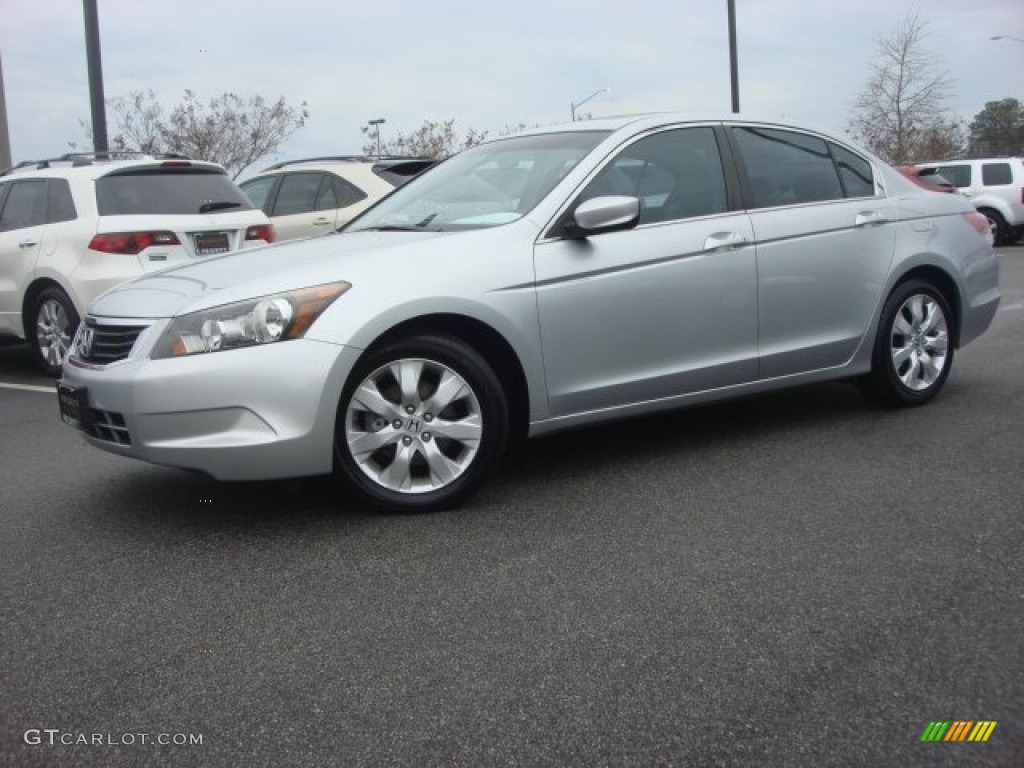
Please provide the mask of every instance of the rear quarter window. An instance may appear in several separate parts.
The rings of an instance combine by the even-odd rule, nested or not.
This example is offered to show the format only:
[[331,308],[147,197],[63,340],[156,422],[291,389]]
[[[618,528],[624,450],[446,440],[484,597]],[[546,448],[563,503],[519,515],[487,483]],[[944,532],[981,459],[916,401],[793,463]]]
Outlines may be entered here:
[[251,202],[224,173],[194,170],[148,170],[123,172],[102,177],[96,181],[97,206],[100,215],[174,215],[227,212],[253,209]]
[[986,186],[1005,186],[1012,184],[1012,175],[1011,168],[1009,163],[990,163],[982,165],[982,184]]
[[949,165],[936,168],[922,169],[921,174],[922,180],[929,181],[928,174],[940,174],[947,179],[955,186],[959,188],[971,186],[971,165]]

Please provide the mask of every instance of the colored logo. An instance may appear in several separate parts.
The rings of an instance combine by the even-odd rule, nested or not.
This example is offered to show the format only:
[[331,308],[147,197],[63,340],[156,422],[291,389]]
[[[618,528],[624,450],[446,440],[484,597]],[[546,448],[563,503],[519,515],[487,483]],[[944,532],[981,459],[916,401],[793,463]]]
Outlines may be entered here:
[[951,741],[949,742],[975,741],[980,742],[988,740],[998,721],[932,721],[927,726],[920,740],[925,742]]

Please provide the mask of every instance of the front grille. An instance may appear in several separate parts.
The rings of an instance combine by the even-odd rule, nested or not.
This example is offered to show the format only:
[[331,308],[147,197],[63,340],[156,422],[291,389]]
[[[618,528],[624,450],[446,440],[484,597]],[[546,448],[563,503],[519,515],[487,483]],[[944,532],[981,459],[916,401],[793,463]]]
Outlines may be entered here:
[[[127,358],[137,338],[147,326],[100,325],[88,317],[76,341],[76,355],[85,361],[96,364],[107,364]],[[91,331],[91,338],[87,335]]]
[[123,415],[116,412],[92,409],[93,422],[89,429],[89,433],[95,438],[120,445],[131,445],[131,438]]

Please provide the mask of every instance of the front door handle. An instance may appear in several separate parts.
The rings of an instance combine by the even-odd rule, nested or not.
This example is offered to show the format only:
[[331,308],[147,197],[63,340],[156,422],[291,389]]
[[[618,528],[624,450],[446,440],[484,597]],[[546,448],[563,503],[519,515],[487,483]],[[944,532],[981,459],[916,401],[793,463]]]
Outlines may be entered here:
[[749,243],[748,239],[744,234],[737,232],[717,232],[706,237],[704,244],[704,250],[707,251],[740,247]]
[[313,221],[313,226],[321,226],[330,224],[330,221],[326,218],[321,217]]
[[23,248],[22,249],[35,247],[38,243],[38,241],[32,240],[26,240],[19,243],[19,248]]

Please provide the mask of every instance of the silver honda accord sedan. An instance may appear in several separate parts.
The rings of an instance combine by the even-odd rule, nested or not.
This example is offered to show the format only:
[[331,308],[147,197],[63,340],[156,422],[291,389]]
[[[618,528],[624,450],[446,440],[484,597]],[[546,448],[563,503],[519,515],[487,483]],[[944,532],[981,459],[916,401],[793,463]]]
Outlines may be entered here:
[[100,296],[81,325],[58,386],[61,416],[97,448],[156,463],[200,470],[222,480],[252,480],[336,473],[377,508],[432,511],[462,501],[480,485],[514,438],[831,379],[856,379],[871,398],[896,407],[922,405],[940,392],[958,349],[988,328],[1000,299],[997,262],[984,220],[964,198],[921,190],[868,152],[825,134],[785,123],[656,115],[575,123],[503,138],[462,152],[400,188],[336,234],[219,257],[142,278]]

